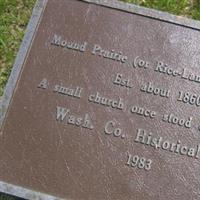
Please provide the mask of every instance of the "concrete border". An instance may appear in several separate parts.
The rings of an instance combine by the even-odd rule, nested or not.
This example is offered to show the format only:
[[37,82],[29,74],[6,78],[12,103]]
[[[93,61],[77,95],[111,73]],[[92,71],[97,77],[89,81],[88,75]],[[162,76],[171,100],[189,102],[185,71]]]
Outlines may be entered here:
[[[7,84],[2,98],[0,101],[0,127],[2,127],[4,118],[5,119],[7,111],[12,100],[12,97],[18,85],[18,81],[20,78],[23,67],[33,42],[34,38],[42,17],[47,4],[48,0],[38,0],[34,9],[22,43],[19,51],[13,68]],[[164,22],[173,24],[200,31],[200,22],[195,20],[177,16],[163,12],[130,4],[117,1],[118,0],[76,0],[79,1],[94,4],[131,13],[145,17],[151,18],[155,20],[159,20]],[[62,199],[24,188],[3,182],[0,182],[0,192],[1,192],[16,196],[26,199],[35,200],[62,200]]]
[[30,190],[17,186],[12,185],[7,183],[1,182],[0,183],[0,190],[5,193],[16,196],[17,197],[24,198],[22,199],[35,200],[65,200],[63,199],[62,199],[49,195],[44,194],[39,192],[37,192]]
[[0,101],[0,128],[2,125],[3,121],[6,116],[7,110],[10,103],[15,90],[16,87],[17,89],[17,85],[18,79],[19,79],[25,62],[28,55],[34,39],[35,33],[36,32],[43,13],[47,3],[47,0],[37,0],[36,4],[33,10],[31,18],[27,27],[26,32],[21,45],[18,53],[11,73],[5,88],[3,96]]
[[[27,29],[15,61],[12,71],[5,88],[3,97],[0,100],[0,125],[2,128],[3,122],[4,118],[5,119],[9,104],[11,103],[14,92],[17,87],[17,84],[21,74],[24,64],[29,53],[29,51],[31,47],[39,24],[47,3],[47,0],[37,0],[36,4],[33,10],[31,18],[27,27]],[[9,184],[4,182],[0,182],[0,192],[7,194],[13,195],[21,198],[33,200],[57,200],[58,198],[40,193],[36,192],[20,187]]]

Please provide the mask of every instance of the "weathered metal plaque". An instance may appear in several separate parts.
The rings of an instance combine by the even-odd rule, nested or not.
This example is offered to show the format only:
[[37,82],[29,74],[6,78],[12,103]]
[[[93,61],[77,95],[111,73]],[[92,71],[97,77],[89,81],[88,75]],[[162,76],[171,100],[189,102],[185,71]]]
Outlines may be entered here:
[[195,200],[200,199],[200,51],[200,23],[160,12],[114,1],[98,0],[39,0],[36,6],[4,95],[1,105],[0,160],[0,191],[28,199],[44,199],[93,200]]

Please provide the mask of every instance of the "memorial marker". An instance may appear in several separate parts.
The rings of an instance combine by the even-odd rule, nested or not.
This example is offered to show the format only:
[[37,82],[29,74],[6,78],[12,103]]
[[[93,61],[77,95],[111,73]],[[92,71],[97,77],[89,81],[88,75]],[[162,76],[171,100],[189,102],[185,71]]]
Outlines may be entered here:
[[1,103],[0,162],[0,191],[27,199],[108,200],[149,200],[156,199],[163,200],[170,199],[179,200],[200,199],[199,187],[200,183],[200,94],[200,23],[195,21],[140,7],[110,0],[39,0],[35,8]]

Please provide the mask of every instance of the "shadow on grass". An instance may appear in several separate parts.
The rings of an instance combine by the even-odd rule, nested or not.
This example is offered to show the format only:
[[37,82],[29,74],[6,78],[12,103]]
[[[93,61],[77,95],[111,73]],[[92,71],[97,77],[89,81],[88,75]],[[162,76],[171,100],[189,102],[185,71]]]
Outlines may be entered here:
[[12,196],[0,193],[0,200],[24,200],[24,199]]

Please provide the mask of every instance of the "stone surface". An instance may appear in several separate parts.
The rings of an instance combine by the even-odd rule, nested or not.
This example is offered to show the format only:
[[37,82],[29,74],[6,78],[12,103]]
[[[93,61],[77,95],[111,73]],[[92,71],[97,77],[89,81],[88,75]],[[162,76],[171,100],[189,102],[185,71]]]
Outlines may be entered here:
[[134,200],[171,199],[178,200],[199,199],[200,195],[199,187],[200,179],[200,142],[199,138],[200,130],[199,110],[200,102],[199,86],[200,82],[199,57],[200,47],[197,43],[200,39],[199,30],[199,23],[159,12],[113,1],[106,1],[50,0],[48,1],[39,1],[36,7],[10,79],[6,89],[1,108],[0,163],[0,191],[19,196],[28,199],[44,199],[97,200]]

